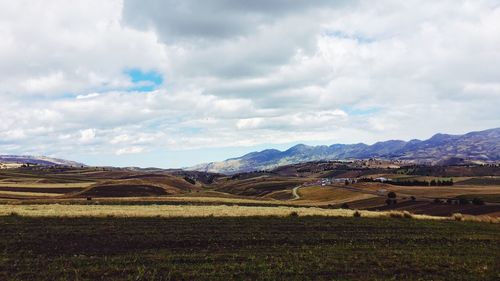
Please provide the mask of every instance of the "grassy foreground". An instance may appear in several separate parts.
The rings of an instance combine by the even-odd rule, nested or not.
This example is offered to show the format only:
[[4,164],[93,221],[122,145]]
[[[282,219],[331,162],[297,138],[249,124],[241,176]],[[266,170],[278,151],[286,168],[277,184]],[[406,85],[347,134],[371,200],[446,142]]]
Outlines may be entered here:
[[5,216],[0,218],[0,280],[218,280],[388,280],[498,280],[500,276],[500,225],[469,222],[414,220],[387,218],[291,217],[244,217],[124,218],[56,218]]
[[[325,209],[313,207],[262,206],[219,205],[78,205],[56,204],[7,205],[0,204],[0,216],[17,215],[29,217],[141,217],[206,217],[210,216],[221,217],[275,216],[288,216],[293,213],[302,216],[335,216],[350,217],[356,212],[365,217],[387,217],[402,212],[388,211],[384,212],[374,211],[357,211],[345,209]],[[438,220],[447,218],[434,216],[420,215],[412,215],[412,218]]]

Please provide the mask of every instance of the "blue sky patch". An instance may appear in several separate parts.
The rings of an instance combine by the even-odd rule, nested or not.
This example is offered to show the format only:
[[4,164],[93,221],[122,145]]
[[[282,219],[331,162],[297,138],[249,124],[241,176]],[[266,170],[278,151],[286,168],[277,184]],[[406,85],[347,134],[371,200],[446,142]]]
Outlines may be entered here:
[[380,112],[381,109],[380,108],[372,107],[364,108],[349,106],[344,106],[340,108],[348,114],[348,115],[357,116],[361,116],[372,115],[376,113]]
[[327,31],[323,33],[327,36],[341,38],[350,39],[358,41],[358,42],[363,44],[367,44],[371,43],[375,41],[375,39],[360,35],[361,34],[350,34],[339,31]]
[[147,92],[155,90],[157,87],[163,83],[163,78],[161,74],[157,72],[152,70],[145,72],[137,68],[133,68],[125,71],[125,73],[129,76],[131,81],[135,85],[128,90],[133,91]]

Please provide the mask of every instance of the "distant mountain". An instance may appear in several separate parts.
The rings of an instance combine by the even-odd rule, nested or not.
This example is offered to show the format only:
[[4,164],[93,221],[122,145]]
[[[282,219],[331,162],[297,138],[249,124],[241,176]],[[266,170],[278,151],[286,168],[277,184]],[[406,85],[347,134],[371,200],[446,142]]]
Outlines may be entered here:
[[488,161],[500,161],[500,127],[483,131],[469,133],[462,135],[437,134],[427,140],[412,140],[407,142],[399,140],[393,140],[378,142],[372,145],[367,145],[362,143],[354,144],[341,144],[310,146],[299,144],[284,151],[272,149],[249,153],[241,157],[229,159],[224,161],[197,165],[186,170],[200,171],[231,174],[241,172],[270,169],[280,166],[285,165],[311,161],[328,160],[363,159],[376,158],[394,160],[406,160],[421,163],[445,163],[450,159],[458,159]]
[[8,163],[27,164],[27,163],[40,165],[45,166],[51,166],[55,165],[75,167],[84,166],[86,165],[77,162],[66,160],[41,156],[36,156],[4,155],[0,155],[0,163]]

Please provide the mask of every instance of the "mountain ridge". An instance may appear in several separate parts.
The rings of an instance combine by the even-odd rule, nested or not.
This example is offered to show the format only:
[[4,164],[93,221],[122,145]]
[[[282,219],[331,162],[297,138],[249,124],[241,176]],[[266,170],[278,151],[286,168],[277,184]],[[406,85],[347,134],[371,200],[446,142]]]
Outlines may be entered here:
[[424,163],[436,164],[451,158],[460,158],[468,160],[487,161],[500,161],[500,127],[486,130],[470,132],[462,135],[455,135],[438,133],[426,140],[413,139],[409,141],[395,140],[380,141],[370,145],[362,143],[350,144],[338,144],[311,146],[303,144],[297,144],[283,151],[275,149],[267,149],[257,152],[251,152],[239,157],[231,158],[223,161],[200,164],[186,169],[190,170],[230,174],[250,171],[271,169],[279,166],[311,161],[361,159],[378,158],[390,160],[403,160]]
[[43,156],[23,155],[0,155],[0,163],[26,164],[34,164],[44,166],[51,166],[55,165],[64,166],[74,167],[87,166],[78,162],[62,159]]

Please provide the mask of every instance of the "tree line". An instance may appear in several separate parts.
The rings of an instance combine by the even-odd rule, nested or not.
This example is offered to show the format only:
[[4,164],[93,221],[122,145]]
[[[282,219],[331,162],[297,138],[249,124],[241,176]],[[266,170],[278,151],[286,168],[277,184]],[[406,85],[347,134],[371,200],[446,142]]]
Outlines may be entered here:
[[453,179],[445,180],[437,179],[439,180],[433,179],[431,181],[419,180],[389,180],[383,181],[371,178],[362,178],[357,181],[360,182],[381,182],[394,185],[405,186],[451,186],[455,183],[453,183]]

